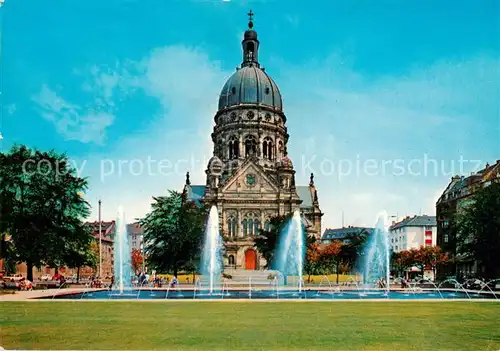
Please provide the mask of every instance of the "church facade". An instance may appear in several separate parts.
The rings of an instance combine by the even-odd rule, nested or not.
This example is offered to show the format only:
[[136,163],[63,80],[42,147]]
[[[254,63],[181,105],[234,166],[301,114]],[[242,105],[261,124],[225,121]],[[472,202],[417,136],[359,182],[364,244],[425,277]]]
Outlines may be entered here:
[[323,214],[320,209],[313,174],[311,174],[309,185],[301,186],[295,184],[295,172],[293,164],[287,153],[288,133],[282,99],[278,86],[259,64],[259,41],[256,32],[253,28],[252,13],[249,12],[250,20],[242,42],[243,56],[241,65],[227,81],[221,91],[212,135],[213,147],[213,157],[209,160],[206,171],[206,185],[192,185],[187,173],[184,191],[184,198],[193,202],[217,206],[219,213],[220,230],[226,241],[225,268],[254,270],[262,268],[266,263],[254,246],[254,240],[261,228],[269,229],[269,218],[279,215],[287,215],[298,209],[302,214],[308,235],[319,238],[321,234],[321,218]]

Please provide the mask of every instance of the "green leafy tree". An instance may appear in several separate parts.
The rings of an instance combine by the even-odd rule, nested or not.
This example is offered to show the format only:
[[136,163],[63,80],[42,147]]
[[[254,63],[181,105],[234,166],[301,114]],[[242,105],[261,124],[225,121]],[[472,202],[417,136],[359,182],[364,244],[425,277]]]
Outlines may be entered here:
[[89,215],[89,206],[82,195],[87,188],[87,180],[77,177],[75,169],[71,167],[65,154],[59,154],[54,151],[42,152],[30,149],[25,146],[14,146],[9,153],[0,153],[0,232],[10,232],[17,262],[26,262],[29,280],[33,279],[32,271],[33,267],[48,264],[56,266],[63,263],[66,256],[67,242],[78,242],[82,233],[79,229],[83,224],[83,220]]
[[81,267],[90,267],[95,269],[97,266],[98,257],[94,251],[92,243],[96,240],[91,234],[90,227],[83,225],[76,230],[82,231],[78,237],[78,239],[67,243],[63,260],[64,264],[70,268],[77,268],[77,283],[79,283]]
[[192,202],[188,202],[184,201],[181,193],[170,190],[168,196],[155,198],[152,205],[152,209],[140,223],[144,230],[145,256],[147,257],[148,265],[159,271],[167,272],[171,272],[175,275],[198,256],[201,250],[203,238],[203,234],[207,213],[206,208],[197,206]]
[[275,216],[270,218],[270,224],[268,230],[265,228],[260,230],[260,235],[255,238],[254,242],[254,246],[261,254],[266,260],[266,264],[265,268],[270,269],[273,263],[274,255],[276,249],[279,242],[279,235],[287,221],[291,218],[291,215],[284,216]]
[[4,268],[7,275],[10,274],[15,273],[16,265],[15,251],[12,242],[9,237],[8,233],[0,233],[0,259],[4,259]]
[[344,244],[341,248],[339,255],[343,263],[347,266],[352,270],[354,270],[358,261],[359,257],[363,256],[366,245],[365,245],[368,238],[368,232],[362,232],[359,234],[352,234],[347,237]]
[[485,278],[492,279],[500,277],[500,183],[494,183],[480,189],[472,197],[473,201],[458,214],[457,223],[457,252],[466,258],[475,260],[479,262],[483,269],[483,274]]

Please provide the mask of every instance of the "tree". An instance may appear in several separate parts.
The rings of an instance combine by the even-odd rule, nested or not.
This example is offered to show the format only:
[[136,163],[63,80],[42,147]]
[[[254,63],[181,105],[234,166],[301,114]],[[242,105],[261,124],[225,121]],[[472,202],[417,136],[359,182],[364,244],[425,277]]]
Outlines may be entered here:
[[457,216],[457,252],[466,258],[476,260],[482,266],[484,278],[493,279],[500,276],[500,183],[491,183],[490,185],[479,189],[472,197],[472,202],[465,207]]
[[364,231],[360,233],[355,235],[351,235],[346,238],[346,242],[344,244],[341,248],[340,256],[343,262],[347,265],[352,269],[354,269],[359,257],[363,255],[366,246],[365,244],[368,237],[368,232]]
[[262,257],[266,259],[266,264],[265,268],[268,269],[272,267],[274,255],[276,249],[279,242],[279,236],[284,226],[291,217],[291,215],[287,215],[285,216],[275,216],[270,218],[270,224],[268,230],[265,228],[260,230],[260,235],[255,238],[254,243],[254,247],[261,253]]
[[420,269],[422,275],[422,279],[424,276],[425,268],[427,264],[427,259],[425,251],[422,246],[418,249],[414,248],[411,248],[408,252],[408,260],[416,267]]
[[339,269],[341,260],[340,259],[340,254],[342,249],[343,243],[339,241],[333,241],[333,242],[324,247],[320,252],[320,256],[319,259],[323,266],[329,272],[333,271],[332,267],[335,267],[336,277],[336,281],[338,285],[339,279]]
[[410,252],[406,250],[403,251],[397,252],[398,253],[394,252],[391,256],[392,265],[395,269],[398,274],[403,275],[404,275],[404,273],[407,269],[412,267],[413,263],[413,257],[412,257]]
[[8,275],[15,272],[16,266],[15,251],[12,242],[8,233],[0,233],[0,259],[4,259],[4,265],[5,271]]
[[88,235],[84,236],[84,242],[72,242],[68,244],[64,259],[65,264],[70,268],[77,268],[77,283],[79,283],[80,275],[80,271],[81,267],[90,267],[95,269],[97,265],[98,257],[98,253],[96,254],[93,243],[95,242],[95,240],[89,231],[87,226],[81,229],[86,231]]
[[144,262],[143,256],[141,250],[137,249],[133,249],[131,255],[131,263],[134,270],[134,272],[139,272],[137,271],[141,270],[143,262]]
[[425,248],[425,252],[427,264],[432,268],[433,274],[434,279],[436,279],[436,274],[437,268],[441,265],[446,263],[449,261],[449,257],[447,253],[442,252],[441,248],[438,246],[431,246]]
[[308,276],[308,284],[311,279],[311,275],[320,274],[321,272],[320,257],[321,253],[320,242],[313,242],[308,245],[306,249],[306,258],[304,267],[304,271]]
[[181,193],[170,190],[168,196],[155,198],[152,205],[152,209],[140,223],[144,230],[145,253],[149,265],[157,270],[166,272],[172,271],[175,276],[181,268],[194,258],[198,256],[202,246],[203,238],[203,234],[207,213],[204,207],[198,207],[192,202],[188,202],[184,201]]
[[10,233],[16,261],[26,263],[29,281],[33,279],[32,271],[34,266],[41,266],[47,264],[57,266],[64,263],[67,243],[79,241],[83,232],[79,230],[89,213],[89,205],[82,196],[87,187],[87,180],[77,177],[75,169],[71,167],[66,155],[56,153],[55,151],[45,152],[30,149],[25,146],[14,146],[9,153],[0,153],[0,232],[6,232]]

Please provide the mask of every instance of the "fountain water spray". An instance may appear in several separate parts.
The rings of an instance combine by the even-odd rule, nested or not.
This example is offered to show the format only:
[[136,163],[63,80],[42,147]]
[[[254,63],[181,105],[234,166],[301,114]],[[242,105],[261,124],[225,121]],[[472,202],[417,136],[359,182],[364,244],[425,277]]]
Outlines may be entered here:
[[303,270],[303,265],[305,257],[305,232],[299,210],[296,210],[293,214],[292,218],[286,223],[279,236],[279,244],[274,263],[275,268],[281,272],[286,279],[286,275],[294,275],[298,277],[298,288],[299,292],[302,292],[303,284],[302,274]]
[[118,289],[121,294],[123,293],[124,289],[131,289],[131,254],[128,240],[127,225],[125,219],[125,215],[122,207],[120,205],[116,222],[116,232],[113,245],[114,251],[114,284],[113,289]]
[[385,285],[387,292],[389,291],[390,273],[390,250],[388,230],[386,225],[388,217],[386,213],[383,213],[379,215],[373,234],[367,239],[365,250],[365,256],[362,263],[364,279],[365,279],[365,284],[368,283],[385,278]]
[[218,211],[216,206],[212,206],[209,215],[205,231],[205,239],[202,257],[202,265],[201,270],[204,277],[208,278],[209,282],[209,291],[212,295],[217,282],[219,282],[222,270],[222,239],[219,233],[219,218]]

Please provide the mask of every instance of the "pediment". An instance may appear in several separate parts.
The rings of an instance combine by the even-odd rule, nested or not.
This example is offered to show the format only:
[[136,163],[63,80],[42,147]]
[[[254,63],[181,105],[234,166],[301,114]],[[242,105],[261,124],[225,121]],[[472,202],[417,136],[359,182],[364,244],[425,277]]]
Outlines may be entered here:
[[242,192],[253,193],[251,192],[262,193],[271,192],[275,193],[279,191],[279,189],[270,177],[268,177],[261,167],[252,161],[251,160],[246,163],[244,163],[228,181],[221,191],[224,192]]

